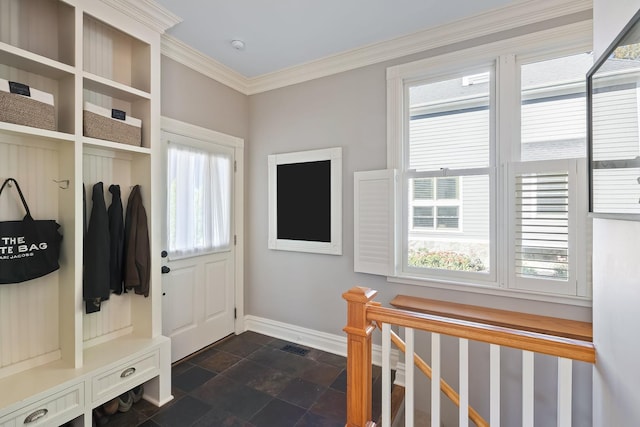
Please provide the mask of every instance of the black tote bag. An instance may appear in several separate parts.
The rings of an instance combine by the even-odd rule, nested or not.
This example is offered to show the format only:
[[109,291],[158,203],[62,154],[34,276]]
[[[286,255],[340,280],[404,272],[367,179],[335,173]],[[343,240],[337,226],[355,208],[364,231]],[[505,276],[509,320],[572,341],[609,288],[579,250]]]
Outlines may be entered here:
[[31,215],[26,201],[16,180],[8,177],[0,188],[0,196],[9,182],[13,182],[23,204],[26,214],[22,220],[10,221],[0,221],[0,284],[18,283],[40,277],[59,269],[58,262],[62,237],[58,230],[60,226],[55,220],[34,220]]

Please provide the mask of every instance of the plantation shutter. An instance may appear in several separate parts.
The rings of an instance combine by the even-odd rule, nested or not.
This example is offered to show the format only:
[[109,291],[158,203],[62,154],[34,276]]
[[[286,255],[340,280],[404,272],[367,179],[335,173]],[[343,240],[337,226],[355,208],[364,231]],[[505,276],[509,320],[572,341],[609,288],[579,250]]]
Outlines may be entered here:
[[510,174],[511,218],[511,262],[510,269],[514,288],[540,292],[576,295],[576,265],[584,256],[584,249],[579,249],[577,243],[577,233],[580,220],[576,213],[579,193],[576,186],[578,171],[577,160],[558,160],[514,163]]
[[354,271],[386,276],[394,275],[395,228],[394,223],[396,170],[379,170],[379,171],[354,172]]
[[524,277],[551,278],[555,280],[568,280],[569,253],[568,249],[569,241],[569,175],[567,171],[561,172],[534,173],[520,174],[516,176],[516,243],[515,260],[516,276]]

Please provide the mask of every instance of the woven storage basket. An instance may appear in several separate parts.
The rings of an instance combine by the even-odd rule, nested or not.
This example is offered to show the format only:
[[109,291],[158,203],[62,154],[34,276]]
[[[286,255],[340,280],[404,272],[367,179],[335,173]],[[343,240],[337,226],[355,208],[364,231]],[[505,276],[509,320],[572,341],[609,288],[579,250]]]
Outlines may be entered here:
[[55,115],[53,96],[50,94],[30,88],[31,97],[9,92],[9,81],[0,79],[0,121],[50,130],[56,130]]
[[127,116],[126,120],[112,119],[110,110],[85,102],[83,113],[83,134],[88,137],[112,141],[137,146],[141,146],[141,120]]

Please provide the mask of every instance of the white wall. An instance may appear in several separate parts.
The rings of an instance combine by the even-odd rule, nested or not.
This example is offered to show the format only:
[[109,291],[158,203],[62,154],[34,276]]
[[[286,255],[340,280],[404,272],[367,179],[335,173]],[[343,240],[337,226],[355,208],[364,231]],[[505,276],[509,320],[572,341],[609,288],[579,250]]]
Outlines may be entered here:
[[[640,251],[640,223],[614,220],[594,219],[593,286],[594,291],[593,306],[594,342],[597,354],[597,360],[593,381],[593,426],[635,425],[640,419],[640,365],[640,344],[637,338],[640,321],[640,269],[638,258]],[[640,7],[640,0],[594,0],[594,49],[597,57],[605,50],[628,21]]]
[[597,353],[597,360],[593,383],[593,399],[594,407],[593,426],[619,426],[635,424],[640,420],[640,367],[638,363],[640,359],[640,342],[637,338],[640,321],[640,266],[637,259],[640,252],[640,239],[631,236],[640,236],[640,223],[599,219],[594,219],[594,268],[594,306],[593,310],[594,338]]

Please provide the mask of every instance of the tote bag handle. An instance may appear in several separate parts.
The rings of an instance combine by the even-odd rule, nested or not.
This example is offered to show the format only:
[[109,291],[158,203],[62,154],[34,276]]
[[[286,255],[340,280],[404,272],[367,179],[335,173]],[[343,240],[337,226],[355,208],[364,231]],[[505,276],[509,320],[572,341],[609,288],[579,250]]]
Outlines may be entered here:
[[26,212],[26,217],[31,218],[32,218],[30,212],[29,208],[21,190],[17,181],[13,178],[7,178],[0,189],[0,194],[1,196],[2,192],[7,185],[11,182],[13,182],[18,192]]

